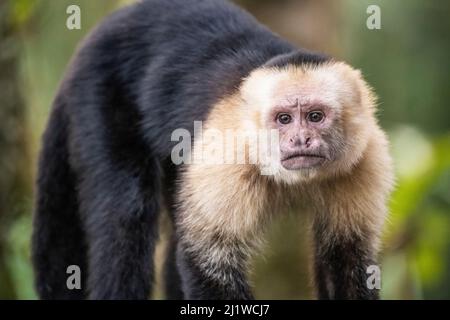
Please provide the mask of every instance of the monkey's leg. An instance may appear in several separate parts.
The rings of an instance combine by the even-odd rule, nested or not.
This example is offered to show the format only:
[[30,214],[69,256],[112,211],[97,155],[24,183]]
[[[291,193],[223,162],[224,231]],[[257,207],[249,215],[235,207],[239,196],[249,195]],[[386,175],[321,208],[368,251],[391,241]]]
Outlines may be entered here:
[[254,188],[259,181],[259,172],[253,172],[249,166],[242,166],[192,165],[186,169],[182,178],[183,182],[178,190],[176,222],[176,230],[178,242],[177,251],[177,261],[182,279],[183,291],[186,299],[253,299],[246,275],[250,258],[259,247],[260,237],[264,234],[265,226],[269,219],[268,213],[272,211],[272,205],[267,202],[268,188]]
[[[372,177],[371,184],[358,185],[355,175],[351,179],[338,181],[335,184],[321,187],[323,199],[318,200],[322,195],[317,191],[315,200],[322,204],[317,205],[317,210],[313,216],[313,228],[315,244],[315,274],[318,297],[322,299],[379,299],[379,288],[375,288],[367,281],[371,275],[368,271],[368,266],[377,265],[376,258],[378,251],[379,237],[386,213],[385,196],[382,185],[376,177]],[[370,172],[365,171],[366,175],[370,176]]]
[[211,300],[245,300],[254,299],[245,275],[245,264],[243,250],[236,244],[228,243],[224,240],[216,239],[217,242],[205,243],[203,249],[188,247],[179,242],[177,253],[177,257],[183,282],[183,290],[187,299]]
[[316,237],[315,264],[315,278],[318,296],[319,299],[378,299],[378,290],[374,288],[369,288],[367,281],[370,274],[366,273],[367,269],[370,265],[376,265],[374,252],[361,236],[354,233],[347,238],[342,238],[338,235],[329,234],[324,238]]
[[159,187],[159,165],[154,160],[148,161],[147,166],[134,175],[126,170],[112,170],[108,167],[99,168],[95,174],[84,178],[81,191],[82,209],[85,218],[89,247],[89,265],[88,290],[90,299],[145,299],[149,298],[154,271],[153,256],[157,234],[160,192]]
[[316,289],[316,295],[319,300],[327,300],[331,299],[329,289],[330,282],[327,277],[329,272],[326,265],[324,264],[322,259],[318,253],[318,247],[317,240],[315,243],[316,247],[314,259],[314,282]]

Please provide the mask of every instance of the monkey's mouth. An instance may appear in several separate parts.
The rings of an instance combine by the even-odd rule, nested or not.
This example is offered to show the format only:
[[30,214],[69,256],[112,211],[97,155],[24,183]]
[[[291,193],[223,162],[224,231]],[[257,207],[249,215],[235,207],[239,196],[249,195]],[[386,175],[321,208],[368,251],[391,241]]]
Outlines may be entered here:
[[285,157],[281,161],[281,163],[284,168],[288,170],[297,170],[301,169],[310,168],[320,165],[326,160],[325,156],[319,154],[303,153],[294,153],[296,154],[291,154]]

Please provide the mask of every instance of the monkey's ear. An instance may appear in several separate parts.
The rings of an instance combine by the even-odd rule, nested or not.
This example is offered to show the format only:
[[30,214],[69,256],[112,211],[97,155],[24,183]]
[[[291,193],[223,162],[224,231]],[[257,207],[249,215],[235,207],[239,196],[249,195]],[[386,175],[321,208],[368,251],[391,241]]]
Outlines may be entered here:
[[372,88],[365,79],[361,70],[352,68],[354,75],[354,80],[356,84],[357,89],[356,90],[359,96],[359,103],[362,107],[367,109],[372,112],[376,110],[377,97]]
[[352,101],[352,105],[358,108],[362,107],[372,112],[375,108],[376,102],[376,96],[373,90],[364,78],[362,71],[358,69],[352,67],[346,63],[342,62],[336,62],[332,67],[339,73],[342,78],[341,79],[349,84],[350,88],[349,96],[350,96]]

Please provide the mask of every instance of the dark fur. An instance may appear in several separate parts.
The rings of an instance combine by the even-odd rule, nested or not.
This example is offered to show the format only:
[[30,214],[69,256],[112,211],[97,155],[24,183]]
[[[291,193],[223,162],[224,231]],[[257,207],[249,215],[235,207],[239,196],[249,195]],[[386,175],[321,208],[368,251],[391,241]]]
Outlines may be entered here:
[[315,244],[314,257],[315,281],[318,298],[324,300],[334,299],[336,300],[367,299],[375,300],[379,298],[379,294],[378,290],[372,290],[368,288],[366,282],[368,276],[366,272],[367,268],[371,265],[376,265],[374,257],[376,257],[368,242],[360,237],[362,235],[353,234],[351,238],[337,236],[331,241],[326,227],[320,219],[315,219],[314,226]]
[[[33,254],[37,288],[40,297],[46,299],[84,298],[101,299],[144,299],[150,296],[153,276],[153,254],[158,235],[157,224],[162,189],[171,191],[177,175],[176,168],[170,162],[171,143],[169,137],[175,128],[193,129],[193,120],[204,120],[213,105],[222,97],[233,92],[249,72],[266,63],[279,67],[291,63],[319,63],[327,59],[322,56],[300,51],[259,24],[251,16],[228,2],[217,0],[147,0],[120,10],[109,17],[87,38],[72,62],[55,100],[51,117],[44,137],[39,166],[38,191],[34,221]],[[195,257],[187,258],[179,273],[175,261],[176,241],[174,237],[166,264],[168,298],[182,298],[179,277],[188,273],[195,277],[196,272]],[[192,279],[191,298],[224,298],[229,293],[216,291],[215,285],[198,280]],[[80,265],[83,273],[83,290],[66,290],[66,267],[72,264]],[[165,196],[172,218],[174,215],[171,196]],[[246,292],[241,297],[250,297],[250,293]]]

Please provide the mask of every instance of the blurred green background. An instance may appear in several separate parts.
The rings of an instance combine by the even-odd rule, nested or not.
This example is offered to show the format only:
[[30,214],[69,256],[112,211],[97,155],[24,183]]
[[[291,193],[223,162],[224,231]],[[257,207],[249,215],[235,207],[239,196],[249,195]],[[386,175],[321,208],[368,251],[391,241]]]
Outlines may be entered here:
[[[388,132],[395,161],[398,183],[390,204],[391,216],[386,226],[382,256],[382,297],[386,299],[450,299],[450,293],[450,61],[449,57],[450,1],[388,0],[240,0],[239,3],[276,32],[297,44],[313,50],[325,52],[344,60],[360,69],[379,95],[379,118],[382,125]],[[36,160],[42,134],[52,101],[69,60],[77,45],[85,34],[109,12],[132,1],[114,0],[0,0],[0,299],[34,299],[33,275],[30,263],[30,250],[31,218]],[[257,298],[278,299],[313,299],[308,262],[308,243],[303,218],[293,215],[286,215],[270,230],[268,244],[263,256],[256,258],[252,279]],[[72,3],[81,7],[82,30],[67,30],[66,25],[66,9]],[[366,26],[367,8],[371,3],[381,7],[381,30],[369,30]],[[157,263],[159,271],[166,238],[163,234],[157,253]],[[163,298],[159,276],[155,298]]]

